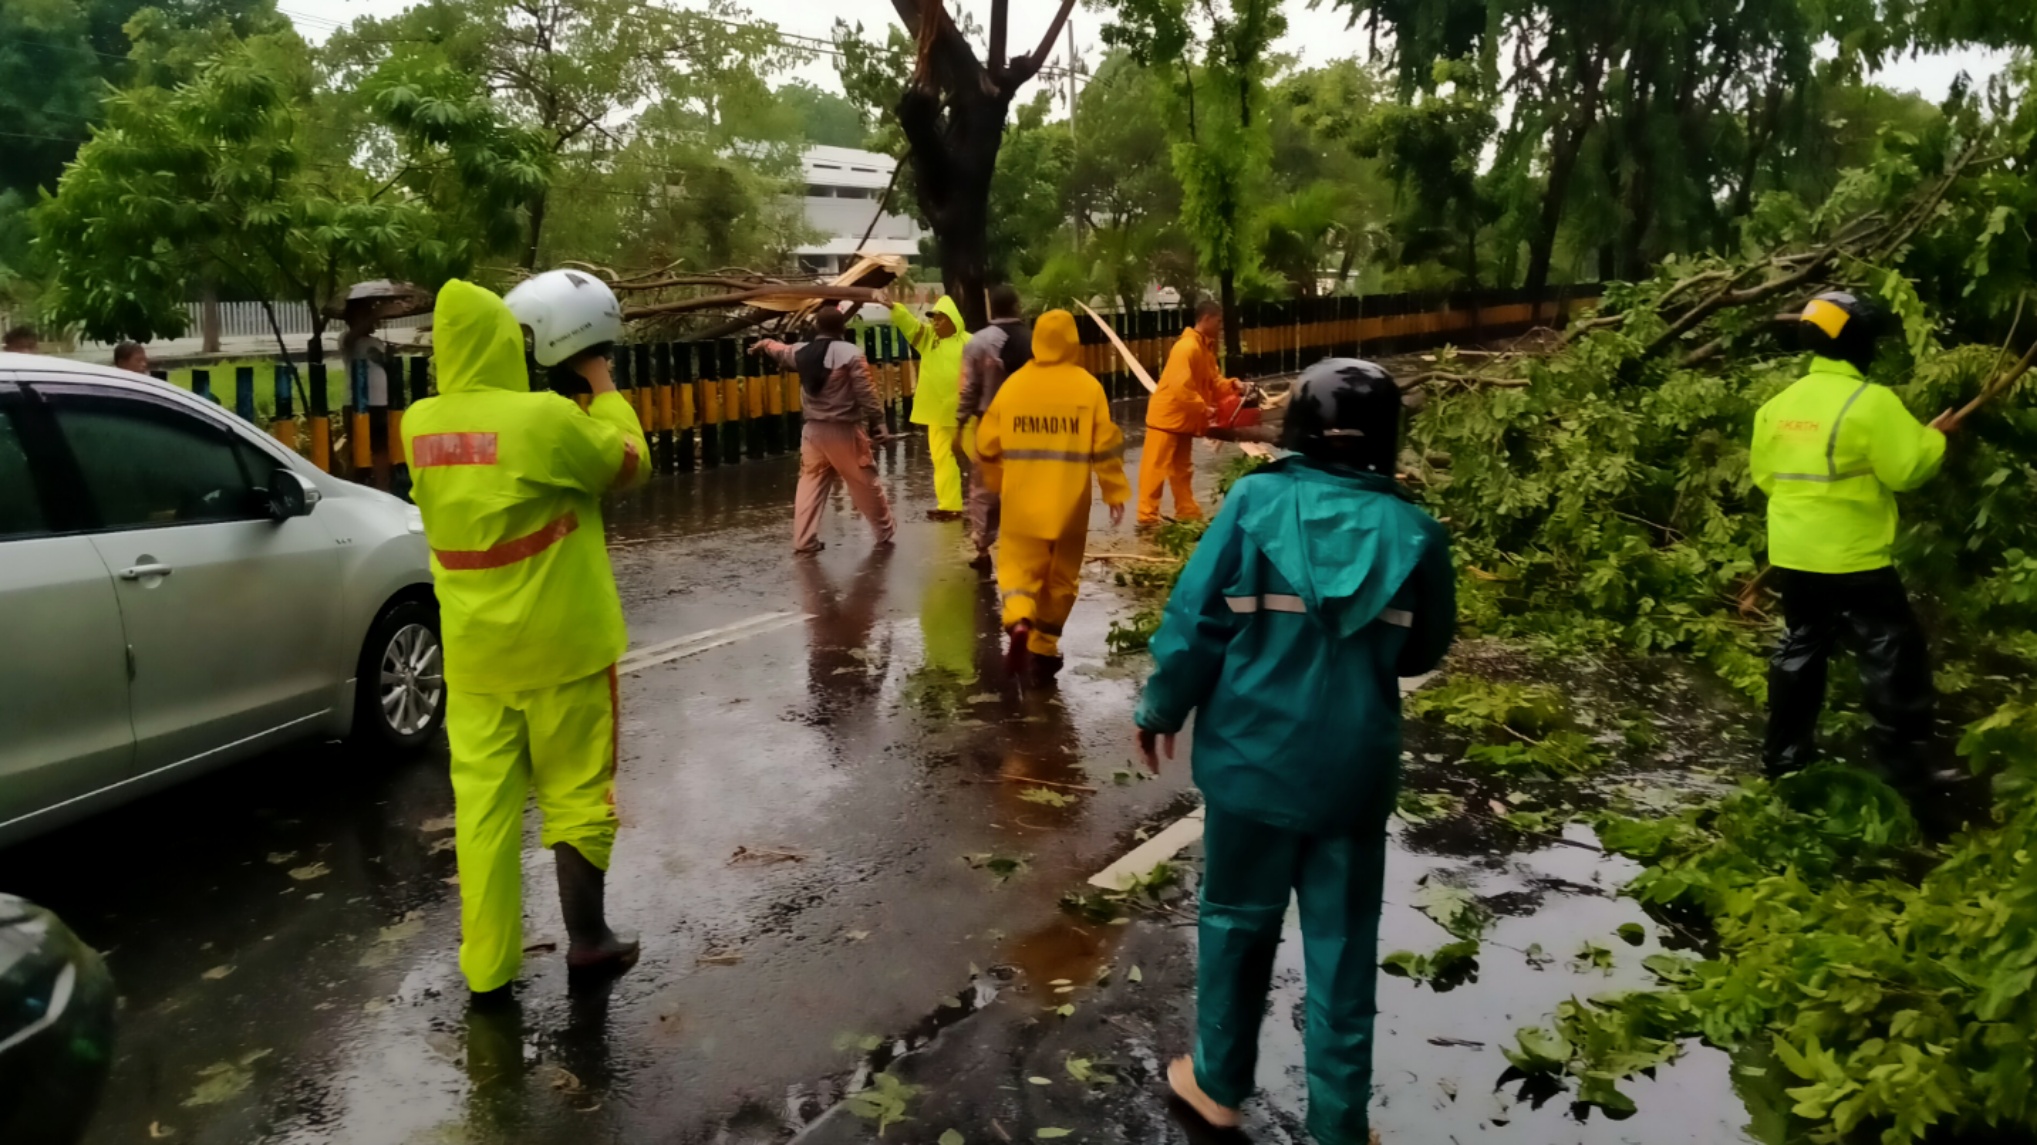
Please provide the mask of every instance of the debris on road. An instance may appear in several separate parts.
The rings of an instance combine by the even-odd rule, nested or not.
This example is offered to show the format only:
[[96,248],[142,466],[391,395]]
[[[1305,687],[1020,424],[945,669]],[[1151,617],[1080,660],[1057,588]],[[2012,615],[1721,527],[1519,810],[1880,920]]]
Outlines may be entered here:
[[767,848],[755,848],[739,845],[728,859],[728,865],[767,865],[791,862],[804,862],[807,858],[806,854],[790,851]]

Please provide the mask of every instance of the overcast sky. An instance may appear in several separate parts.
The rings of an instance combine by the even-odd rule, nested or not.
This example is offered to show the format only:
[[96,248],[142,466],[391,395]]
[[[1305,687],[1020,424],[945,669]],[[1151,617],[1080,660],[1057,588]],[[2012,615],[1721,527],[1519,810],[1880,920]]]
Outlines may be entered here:
[[[896,18],[889,0],[749,0],[747,7],[758,18],[775,23],[785,32],[826,39],[836,16],[861,24],[881,38],[881,29]],[[1362,29],[1346,29],[1344,14],[1326,4],[1313,10],[1300,0],[1286,4],[1289,31],[1279,48],[1311,65],[1363,52],[1367,42]],[[1979,81],[2003,67],[2007,54],[1963,52],[1898,61],[1877,77],[1889,86],[1914,90],[1935,101],[1943,97],[1955,76],[1964,69]],[[279,0],[279,6],[313,42],[323,40],[334,28],[363,15],[388,16],[409,7],[415,0]],[[1011,6],[1010,40],[1014,51],[1028,50],[1037,43],[1057,5],[1050,0],[1017,0]],[[1072,19],[1078,52],[1092,63],[1100,57],[1099,15],[1080,5]],[[839,91],[832,61],[823,55],[794,73],[818,85]],[[959,0],[959,6],[972,12],[987,26],[989,0]],[[667,7],[705,8],[705,0],[661,0]],[[1066,34],[1054,54],[1057,62],[1065,58]]]

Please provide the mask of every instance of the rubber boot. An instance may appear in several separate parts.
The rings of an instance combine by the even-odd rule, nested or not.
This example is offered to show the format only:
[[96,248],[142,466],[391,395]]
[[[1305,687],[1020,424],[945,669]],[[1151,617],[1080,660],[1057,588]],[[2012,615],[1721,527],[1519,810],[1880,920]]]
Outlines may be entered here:
[[1029,654],[1031,681],[1035,687],[1044,689],[1055,686],[1057,676],[1064,664],[1064,658],[1058,655],[1050,656],[1034,653]]
[[1014,679],[1024,679],[1030,656],[1028,642],[1032,629],[1032,623],[1022,620],[1007,629],[1010,644],[1005,656],[1005,667],[1007,675]]
[[605,873],[569,844],[561,843],[554,846],[561,907],[569,939],[567,962],[570,976],[605,976],[623,973],[635,965],[641,948],[636,938],[618,935],[608,927],[605,917]]

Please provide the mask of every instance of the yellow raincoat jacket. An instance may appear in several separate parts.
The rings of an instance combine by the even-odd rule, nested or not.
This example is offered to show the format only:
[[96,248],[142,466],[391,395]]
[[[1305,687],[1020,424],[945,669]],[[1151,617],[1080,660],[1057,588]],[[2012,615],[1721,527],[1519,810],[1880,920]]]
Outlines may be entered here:
[[1172,349],[1149,401],[1146,423],[1149,428],[1180,434],[1199,435],[1207,431],[1216,406],[1222,398],[1236,391],[1236,384],[1222,376],[1214,345],[1194,327],[1185,330]]
[[1075,363],[1080,348],[1075,322],[1069,311],[1055,310],[1042,315],[1034,327],[1034,359],[1006,381],[982,419],[976,437],[988,484],[1002,495],[1003,535],[1056,539],[1075,527],[1086,530],[1094,479],[1101,483],[1105,504],[1123,504],[1131,494],[1123,466],[1124,439],[1111,419],[1106,394],[1097,379]]
[[1131,496],[1122,461],[1124,439],[1111,419],[1106,394],[1097,379],[1075,363],[1079,348],[1076,324],[1070,312],[1055,309],[1041,316],[1034,329],[1033,360],[1006,380],[982,418],[976,436],[985,487],[1002,495],[1002,523],[996,564],[1005,628],[1028,624],[1027,648],[1036,656],[1059,657],[1058,642],[1078,592],[1092,502],[1092,478],[1101,485],[1105,504],[1122,505]]
[[915,425],[958,426],[958,410],[963,351],[969,338],[961,312],[951,297],[944,296],[935,303],[934,310],[949,317],[957,333],[945,338],[937,337],[931,324],[922,322],[905,306],[894,302],[891,312],[893,324],[921,357],[910,420]]
[[1807,375],[1764,404],[1756,414],[1749,464],[1754,482],[1767,496],[1770,563],[1787,570],[1832,574],[1869,571],[1890,566],[1898,519],[1894,493],[1916,489],[1938,471],[1947,445],[1943,433],[1920,423],[1890,389],[1871,383],[1851,364],[1817,357]]
[[440,290],[434,317],[439,396],[420,401],[402,419],[403,444],[430,548],[444,639],[446,684],[456,691],[483,693],[525,691],[580,679],[614,664],[627,646],[626,628],[606,549],[599,500],[604,493],[638,484],[647,474],[644,431],[627,398],[611,393],[597,397],[586,412],[565,396],[529,392],[521,330],[499,296],[457,279]]

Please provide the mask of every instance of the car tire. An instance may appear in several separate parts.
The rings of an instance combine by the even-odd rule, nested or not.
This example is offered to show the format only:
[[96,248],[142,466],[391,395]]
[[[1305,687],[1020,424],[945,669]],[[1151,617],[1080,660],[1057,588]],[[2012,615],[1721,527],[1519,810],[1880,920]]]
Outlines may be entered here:
[[443,675],[443,651],[438,610],[433,604],[408,599],[385,609],[371,628],[357,667],[353,743],[410,752],[422,746],[438,732],[445,720],[447,698]]

